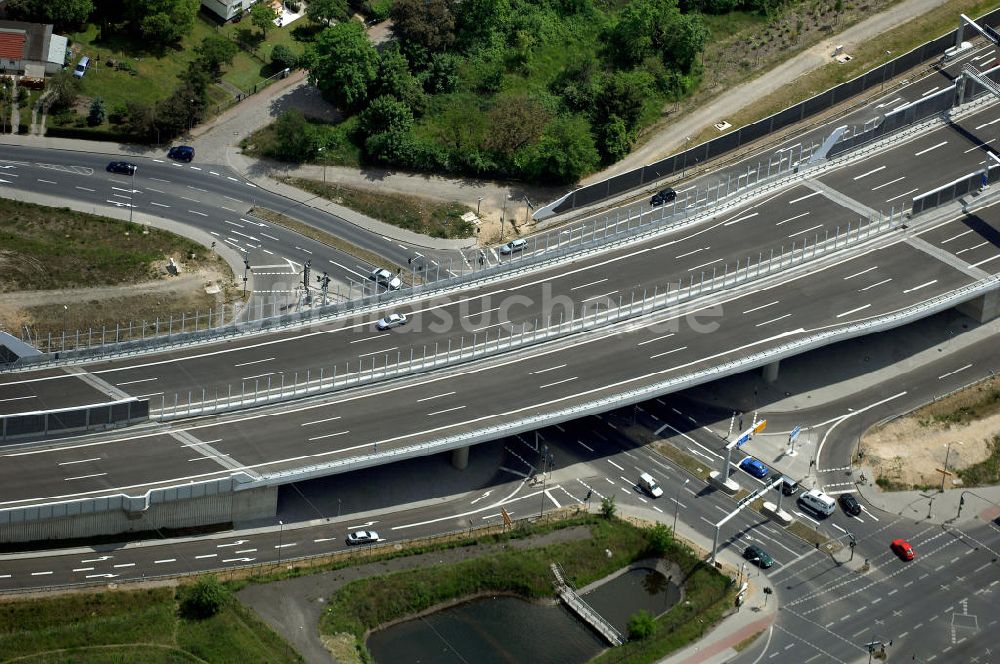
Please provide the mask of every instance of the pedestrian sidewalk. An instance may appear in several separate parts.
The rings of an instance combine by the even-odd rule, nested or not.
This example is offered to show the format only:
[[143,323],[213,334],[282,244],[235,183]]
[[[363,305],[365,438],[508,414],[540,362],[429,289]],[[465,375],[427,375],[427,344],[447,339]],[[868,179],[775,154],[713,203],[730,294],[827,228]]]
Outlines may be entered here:
[[[779,598],[776,587],[769,582],[765,572],[743,561],[741,552],[727,546],[718,552],[717,560],[721,567],[721,571],[740,582],[745,581],[748,585],[742,606],[737,607],[714,628],[695,643],[661,660],[659,664],[723,664],[730,661],[738,655],[735,646],[758,634],[769,631],[776,618],[779,605]],[[672,520],[651,508],[627,505],[617,505],[618,514],[672,526]],[[712,540],[688,525],[678,520],[677,535],[698,551],[705,552],[711,550]],[[771,587],[776,593],[768,596],[763,592],[764,587]]]
[[1000,486],[978,487],[970,489],[960,488],[950,488],[942,492],[938,490],[918,491],[884,491],[872,481],[876,475],[873,469],[862,462],[857,484],[858,491],[867,503],[886,512],[926,523],[955,526],[980,521],[987,522],[1000,518]]

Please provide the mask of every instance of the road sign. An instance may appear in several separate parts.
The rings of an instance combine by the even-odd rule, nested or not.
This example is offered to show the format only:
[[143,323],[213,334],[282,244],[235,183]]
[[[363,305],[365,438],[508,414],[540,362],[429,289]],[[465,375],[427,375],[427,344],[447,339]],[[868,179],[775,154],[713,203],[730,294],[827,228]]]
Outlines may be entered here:
[[762,431],[766,428],[767,420],[762,420],[756,424],[753,429],[753,433],[758,433]]
[[797,438],[801,431],[801,426],[795,426],[792,430],[789,435],[789,441],[794,442]]
[[739,448],[749,441],[750,437],[750,432],[745,432],[737,439],[736,443],[736,447]]
[[507,527],[512,527],[512,521],[506,509],[502,507],[501,509],[501,513],[504,524]]

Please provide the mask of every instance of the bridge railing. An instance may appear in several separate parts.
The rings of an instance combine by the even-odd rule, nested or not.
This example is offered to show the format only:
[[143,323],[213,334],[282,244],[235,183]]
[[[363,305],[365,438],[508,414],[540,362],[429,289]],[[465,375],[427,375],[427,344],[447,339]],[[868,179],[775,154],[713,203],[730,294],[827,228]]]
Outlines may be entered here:
[[826,232],[822,238],[816,233],[811,243],[808,238],[758,254],[691,276],[689,281],[664,284],[663,288],[637,290],[601,301],[583,304],[580,308],[535,320],[506,332],[499,326],[494,336],[489,329],[434,344],[379,354],[368,354],[340,365],[320,366],[292,373],[290,383],[283,374],[243,380],[239,385],[229,384],[212,392],[206,388],[161,397],[160,409],[153,415],[162,421],[226,412],[327,393],[459,364],[592,330],[635,317],[653,314],[687,301],[773,275],[836,251],[852,246],[899,227],[905,220],[902,214],[894,211],[889,217],[878,216]]

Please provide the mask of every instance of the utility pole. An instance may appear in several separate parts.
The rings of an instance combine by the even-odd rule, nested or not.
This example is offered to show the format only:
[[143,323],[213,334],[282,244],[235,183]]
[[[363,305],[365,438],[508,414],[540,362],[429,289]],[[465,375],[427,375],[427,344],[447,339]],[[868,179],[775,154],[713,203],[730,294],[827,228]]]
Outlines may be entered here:
[[305,261],[303,268],[303,278],[302,282],[305,294],[305,304],[311,304],[311,298],[309,290],[309,284],[311,269],[311,259]]
[[328,297],[329,285],[331,280],[328,275],[328,273],[324,271],[322,277],[318,276],[316,277],[321,287],[322,298],[321,303],[325,306],[328,302]]
[[248,273],[251,268],[248,258],[248,253],[246,250],[244,253],[243,260],[245,268],[243,279],[243,297],[245,298],[247,293],[247,289]]

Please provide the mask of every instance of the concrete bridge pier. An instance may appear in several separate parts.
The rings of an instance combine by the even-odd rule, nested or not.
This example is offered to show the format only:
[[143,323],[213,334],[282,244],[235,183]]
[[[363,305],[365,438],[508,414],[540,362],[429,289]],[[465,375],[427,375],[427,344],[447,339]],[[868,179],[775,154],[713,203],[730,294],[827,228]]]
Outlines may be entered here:
[[765,383],[772,384],[778,379],[779,372],[780,360],[777,360],[762,367],[762,373]]
[[981,324],[992,320],[996,318],[1000,315],[1000,291],[992,290],[972,300],[959,304],[956,308],[959,312],[972,318]]
[[469,460],[469,445],[452,450],[451,456],[451,463],[456,469],[463,470],[467,468]]

